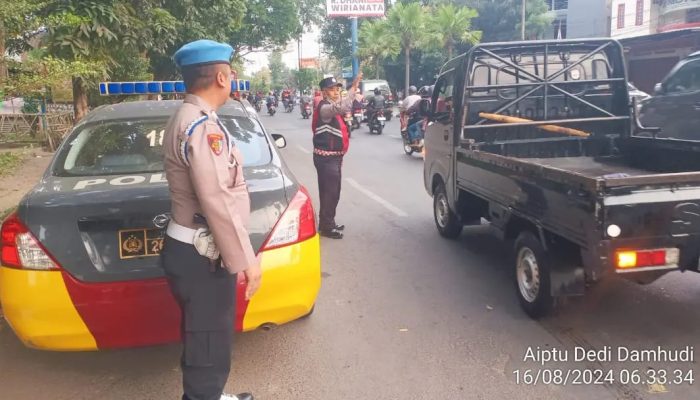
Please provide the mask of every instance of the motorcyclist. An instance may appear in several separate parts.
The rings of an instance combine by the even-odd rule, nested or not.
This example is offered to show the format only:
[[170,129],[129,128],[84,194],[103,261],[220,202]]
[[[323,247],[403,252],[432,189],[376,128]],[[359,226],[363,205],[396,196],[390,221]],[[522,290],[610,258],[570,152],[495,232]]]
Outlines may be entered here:
[[291,97],[290,92],[289,90],[284,90],[281,95],[281,98],[283,103],[283,107],[286,109],[291,99],[289,98]]
[[309,94],[308,91],[304,91],[301,96],[300,99],[300,105],[303,113],[303,109],[306,104],[311,104],[313,100]]
[[408,90],[409,95],[403,101],[400,107],[400,110],[402,114],[401,125],[401,130],[408,129],[409,139],[411,143],[416,144],[421,138],[417,123],[422,122],[422,118],[416,105],[420,102],[421,98],[415,86],[410,86]]
[[268,111],[269,111],[272,105],[275,105],[276,108],[277,104],[277,99],[273,92],[271,91],[267,97],[266,102],[267,107]]
[[367,119],[369,124],[375,116],[378,112],[382,112],[385,107],[385,99],[381,92],[379,88],[375,88],[373,92],[375,95],[368,99],[367,110]]

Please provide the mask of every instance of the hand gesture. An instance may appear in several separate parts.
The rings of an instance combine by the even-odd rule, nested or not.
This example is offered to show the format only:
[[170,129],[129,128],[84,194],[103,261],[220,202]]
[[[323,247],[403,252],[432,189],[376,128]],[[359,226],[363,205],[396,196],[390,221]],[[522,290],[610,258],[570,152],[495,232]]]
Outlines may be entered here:
[[249,267],[248,269],[244,270],[244,274],[246,283],[247,284],[245,296],[246,301],[250,300],[260,287],[262,275],[260,264],[258,261],[255,265]]

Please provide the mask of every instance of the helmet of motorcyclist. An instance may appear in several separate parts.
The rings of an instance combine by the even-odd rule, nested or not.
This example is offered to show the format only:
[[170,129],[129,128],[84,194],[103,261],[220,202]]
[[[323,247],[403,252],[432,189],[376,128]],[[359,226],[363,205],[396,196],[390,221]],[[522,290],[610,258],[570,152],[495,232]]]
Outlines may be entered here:
[[409,91],[409,95],[415,95],[417,92],[417,88],[414,86],[409,86],[408,93]]
[[375,95],[379,95],[381,92],[379,88],[375,88],[374,91],[373,91]]

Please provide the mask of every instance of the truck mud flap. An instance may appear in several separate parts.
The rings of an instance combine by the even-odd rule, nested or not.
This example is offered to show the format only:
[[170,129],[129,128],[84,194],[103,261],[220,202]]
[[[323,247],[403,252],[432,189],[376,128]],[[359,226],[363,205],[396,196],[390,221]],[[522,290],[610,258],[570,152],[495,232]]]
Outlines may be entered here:
[[568,264],[557,264],[550,272],[551,292],[552,296],[579,296],[584,294],[585,290],[585,278],[584,269],[580,266]]

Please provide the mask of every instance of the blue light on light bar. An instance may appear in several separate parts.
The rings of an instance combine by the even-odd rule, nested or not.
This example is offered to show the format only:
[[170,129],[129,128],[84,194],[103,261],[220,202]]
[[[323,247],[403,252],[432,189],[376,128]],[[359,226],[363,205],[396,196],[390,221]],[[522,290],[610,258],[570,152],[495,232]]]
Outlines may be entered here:
[[[186,88],[183,81],[151,81],[147,82],[101,82],[99,85],[99,91],[101,96],[116,95],[135,95],[158,94],[182,94],[186,92]],[[250,91],[250,81],[238,80],[232,80],[231,85],[231,92]]]
[[134,87],[136,95],[137,94],[146,94],[148,93],[147,82],[135,82]]

